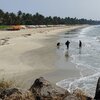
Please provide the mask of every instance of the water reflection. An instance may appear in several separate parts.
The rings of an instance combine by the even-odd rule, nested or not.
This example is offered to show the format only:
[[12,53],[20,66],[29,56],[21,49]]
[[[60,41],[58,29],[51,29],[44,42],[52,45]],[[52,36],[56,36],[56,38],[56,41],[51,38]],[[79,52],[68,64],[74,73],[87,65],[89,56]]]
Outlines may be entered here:
[[81,48],[79,48],[79,54],[83,53],[82,52]]
[[65,57],[68,62],[69,56],[69,51],[68,49],[65,53]]
[[59,47],[61,46],[57,46],[57,49],[61,48]]

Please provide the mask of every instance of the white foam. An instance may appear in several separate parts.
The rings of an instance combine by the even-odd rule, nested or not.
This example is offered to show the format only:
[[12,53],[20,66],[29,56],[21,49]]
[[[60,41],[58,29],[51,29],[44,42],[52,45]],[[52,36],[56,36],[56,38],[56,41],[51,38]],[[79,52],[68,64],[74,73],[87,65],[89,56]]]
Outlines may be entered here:
[[[80,88],[85,91],[89,91],[87,92],[91,94],[91,91],[90,88],[94,88],[95,89],[96,83],[98,79],[99,75],[100,77],[100,72],[97,73],[89,76],[79,78],[79,79],[76,78],[66,79],[57,83],[57,85],[64,88],[69,90],[70,91],[74,90],[78,88]],[[92,90],[93,92],[94,93],[95,93],[95,90]],[[93,93],[92,96],[93,95],[94,95]],[[95,84],[94,85],[94,83],[95,83]]]

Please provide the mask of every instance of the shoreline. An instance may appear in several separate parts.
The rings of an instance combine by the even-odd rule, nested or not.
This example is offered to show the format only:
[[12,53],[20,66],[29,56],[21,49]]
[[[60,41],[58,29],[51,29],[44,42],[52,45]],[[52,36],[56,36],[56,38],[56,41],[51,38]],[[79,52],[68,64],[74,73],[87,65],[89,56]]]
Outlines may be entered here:
[[[0,48],[0,52],[2,52],[2,54],[0,54],[0,67],[1,73],[4,72],[4,73],[0,75],[8,79],[18,80],[17,82],[18,84],[22,82],[21,87],[27,87],[38,77],[42,76],[51,81],[54,83],[66,78],[69,76],[73,77],[76,76],[74,75],[79,76],[78,71],[75,68],[74,64],[73,64],[70,62],[68,62],[68,66],[71,67],[66,70],[63,68],[61,73],[61,69],[56,68],[55,61],[59,57],[56,53],[56,45],[57,41],[59,38],[59,34],[61,34],[68,31],[79,28],[84,27],[84,26],[70,26],[63,28],[61,26],[60,30],[59,27],[55,28],[43,29],[45,28],[40,29],[36,29],[24,30],[14,32],[6,31],[0,32],[1,39],[8,39],[7,44],[1,46]],[[75,72],[73,75],[69,72]],[[24,83],[29,83],[27,84],[22,84]],[[76,72],[74,71],[76,70]],[[66,72],[67,70],[67,74]]]

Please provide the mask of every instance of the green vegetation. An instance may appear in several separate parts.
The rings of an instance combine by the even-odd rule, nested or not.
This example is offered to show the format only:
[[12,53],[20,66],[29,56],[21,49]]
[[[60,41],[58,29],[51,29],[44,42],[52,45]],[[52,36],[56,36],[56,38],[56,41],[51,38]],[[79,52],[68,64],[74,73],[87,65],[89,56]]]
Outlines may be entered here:
[[100,24],[100,21],[90,20],[92,19],[88,20],[83,18],[82,19],[72,18],[68,17],[62,18],[56,16],[52,17],[50,16],[46,17],[38,13],[37,13],[34,15],[28,13],[24,13],[20,11],[16,14],[14,13],[5,12],[1,10],[0,11],[0,25],[57,25],[61,24],[68,25],[83,24],[88,24],[92,25],[96,24]]
[[4,25],[0,25],[0,30],[3,29],[1,30],[6,29],[10,28],[10,26]]

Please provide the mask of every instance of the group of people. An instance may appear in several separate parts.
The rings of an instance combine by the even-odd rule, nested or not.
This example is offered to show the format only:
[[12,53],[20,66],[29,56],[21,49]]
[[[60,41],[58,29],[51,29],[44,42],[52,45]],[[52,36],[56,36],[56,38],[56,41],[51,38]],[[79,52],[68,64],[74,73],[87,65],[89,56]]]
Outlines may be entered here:
[[[71,43],[67,40],[65,43],[65,44],[67,47],[68,50],[69,48],[69,44]],[[79,48],[82,48],[82,43],[80,39],[79,42]],[[57,44],[57,46],[58,48],[61,44],[59,41]]]

